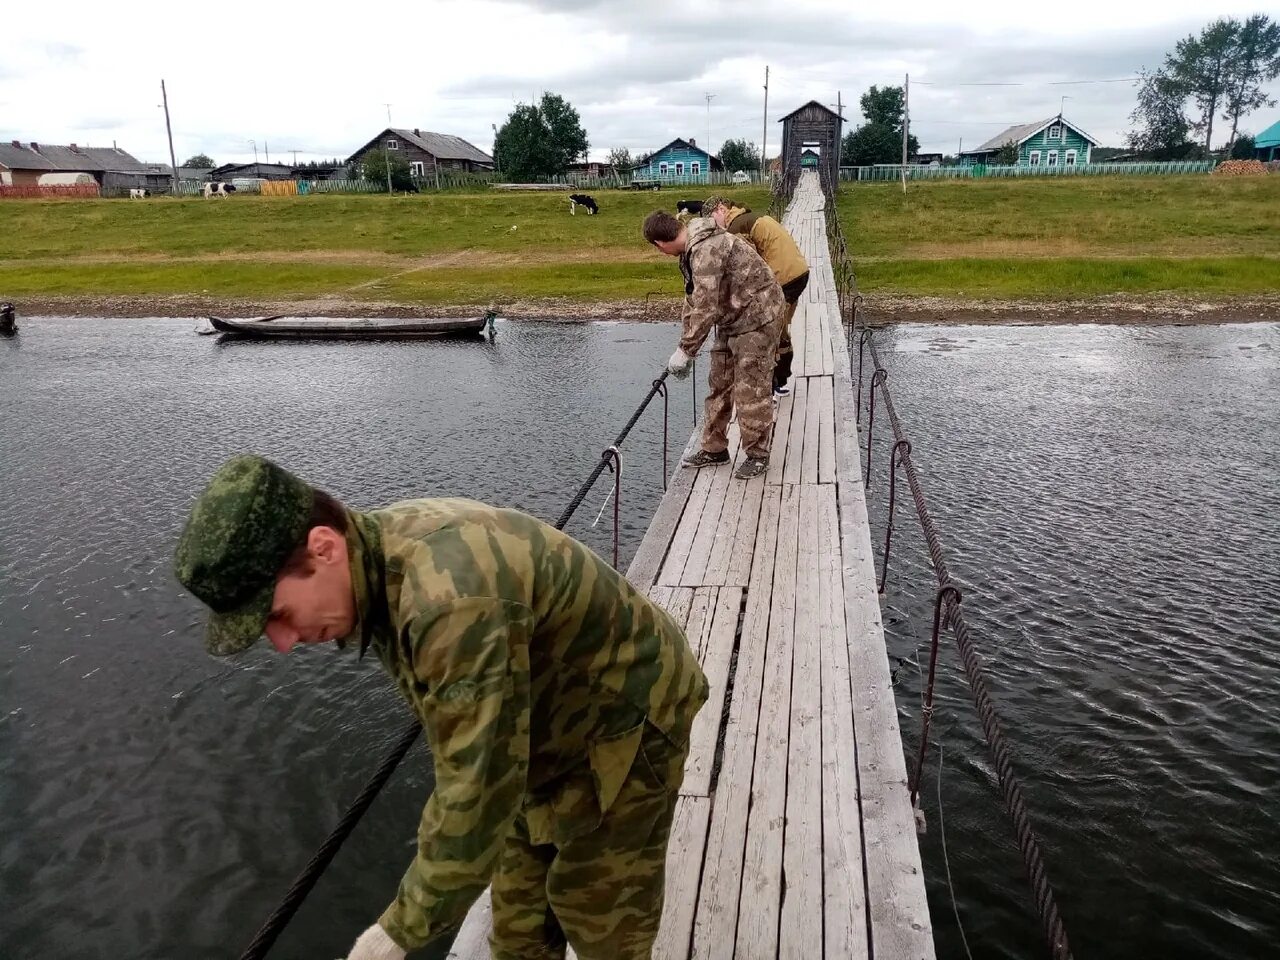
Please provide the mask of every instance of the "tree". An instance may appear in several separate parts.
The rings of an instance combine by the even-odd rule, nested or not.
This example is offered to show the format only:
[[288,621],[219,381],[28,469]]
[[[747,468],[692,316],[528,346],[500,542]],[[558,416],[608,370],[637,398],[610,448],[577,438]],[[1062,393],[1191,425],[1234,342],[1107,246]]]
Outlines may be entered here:
[[615,148],[610,151],[608,163],[612,167],[618,171],[629,171],[634,168],[634,162],[628,148]]
[[504,173],[516,180],[539,179],[564,173],[570,164],[587,151],[588,141],[577,111],[565,100],[556,94],[544,93],[538,104],[520,104],[515,107],[495,136],[495,153],[500,156]]
[[1262,87],[1280,75],[1280,26],[1263,14],[1255,14],[1237,26],[1234,47],[1228,69],[1222,120],[1231,122],[1231,133],[1227,149],[1234,156],[1233,148],[1236,141],[1238,124],[1240,117],[1260,108],[1274,106],[1274,102]]
[[742,139],[729,139],[722,144],[719,157],[726,171],[732,172],[740,170],[751,171],[759,169],[760,165],[760,151],[753,142]]
[[997,165],[1012,166],[1017,165],[1020,157],[1020,149],[1017,140],[1010,139],[1000,146],[996,151],[993,158],[993,162]]
[[1178,81],[1164,70],[1148,71],[1142,70],[1136,105],[1129,119],[1136,127],[1127,134],[1127,143],[1130,148],[1160,160],[1183,159],[1195,149],[1188,138],[1191,125],[1183,111],[1185,99],[1183,89]]
[[[873,85],[860,99],[861,110],[867,122],[843,138],[841,153],[841,165],[860,166],[882,163],[900,163],[902,159],[902,145],[904,96],[902,87],[878,87]],[[908,158],[918,153],[918,139],[912,134],[908,140]]]
[[1255,137],[1247,133],[1242,133],[1236,138],[1227,152],[1229,159],[1252,159],[1255,151]]
[[409,163],[401,151],[386,151],[381,148],[374,148],[363,154],[355,163],[354,170],[356,177],[369,182],[386,183],[389,167],[393,190],[412,190],[416,185],[410,171]]
[[1204,149],[1206,154],[1210,151],[1215,114],[1225,98],[1234,60],[1240,25],[1235,19],[1220,18],[1204,28],[1198,37],[1191,35],[1178,42],[1173,53],[1166,56],[1165,70],[1183,96],[1192,98],[1199,112],[1199,119],[1192,124],[1193,129],[1204,134]]
[[202,153],[198,153],[190,158],[181,165],[185,167],[202,168],[212,168],[217,166],[214,160],[206,154]]

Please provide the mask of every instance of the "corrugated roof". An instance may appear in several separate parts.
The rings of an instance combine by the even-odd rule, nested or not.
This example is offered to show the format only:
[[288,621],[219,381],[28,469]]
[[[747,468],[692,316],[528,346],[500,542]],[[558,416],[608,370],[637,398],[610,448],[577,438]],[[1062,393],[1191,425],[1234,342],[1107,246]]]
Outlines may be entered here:
[[1059,115],[1056,115],[1043,120],[1025,124],[1013,125],[973,150],[964,153],[980,153],[998,150],[1005,144],[1012,140],[1019,145],[1053,123],[1060,122],[1071,129],[1096,146],[1099,142],[1090,136],[1077,126]]
[[117,148],[72,147],[63,145],[39,144],[38,151],[29,142],[15,146],[10,142],[0,144],[0,164],[13,169],[62,171],[140,173],[145,174],[154,172],[153,165],[144,164],[126,152]]
[[406,129],[394,129],[395,133],[439,159],[463,160],[487,164],[494,164],[493,158],[459,136],[426,131]]
[[1280,121],[1277,121],[1258,135],[1255,139],[1255,147],[1260,147],[1265,148],[1269,147],[1280,146]]

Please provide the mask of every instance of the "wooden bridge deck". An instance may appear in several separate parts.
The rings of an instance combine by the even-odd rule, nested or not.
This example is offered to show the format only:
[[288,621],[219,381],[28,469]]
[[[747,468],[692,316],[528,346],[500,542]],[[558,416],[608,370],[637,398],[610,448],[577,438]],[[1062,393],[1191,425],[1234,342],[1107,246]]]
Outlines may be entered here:
[[[711,699],[697,719],[668,855],[667,895],[656,960],[755,958],[929,960],[934,950],[875,582],[875,569],[861,481],[854,402],[825,233],[822,195],[815,176],[806,172],[784,219],[811,264],[810,284],[793,320],[793,390],[779,404],[768,473],[746,483],[730,476],[740,454],[731,431],[731,465],[676,473],[627,575],[683,623],[711,684]],[[487,958],[488,898],[475,905],[449,956],[458,960]]]

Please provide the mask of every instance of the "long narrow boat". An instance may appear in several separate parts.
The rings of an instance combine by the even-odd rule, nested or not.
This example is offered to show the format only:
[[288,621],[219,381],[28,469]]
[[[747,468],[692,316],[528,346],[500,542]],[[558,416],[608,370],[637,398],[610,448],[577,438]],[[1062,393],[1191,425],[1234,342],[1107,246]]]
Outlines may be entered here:
[[437,337],[458,337],[479,335],[492,322],[493,314],[476,318],[401,319],[389,318],[341,319],[280,317],[268,317],[252,320],[229,320],[211,316],[207,318],[216,332],[235,337],[259,339],[413,339]]

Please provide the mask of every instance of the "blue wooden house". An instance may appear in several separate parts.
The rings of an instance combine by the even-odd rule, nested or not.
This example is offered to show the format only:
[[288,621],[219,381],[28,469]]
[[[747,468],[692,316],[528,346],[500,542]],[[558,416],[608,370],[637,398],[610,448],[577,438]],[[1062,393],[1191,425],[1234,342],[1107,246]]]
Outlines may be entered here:
[[1280,160],[1280,121],[1277,121],[1256,137],[1254,144],[1254,158],[1263,161]]
[[637,160],[631,176],[633,185],[706,184],[710,182],[710,172],[723,170],[721,161],[696,145],[694,138],[686,139],[677,139]]
[[1046,120],[1011,126],[975,149],[961,153],[961,162],[965,164],[994,164],[996,155],[1007,143],[1014,142],[1018,149],[1017,166],[1042,167],[1069,167],[1091,163],[1091,149],[1099,142],[1059,114]]

